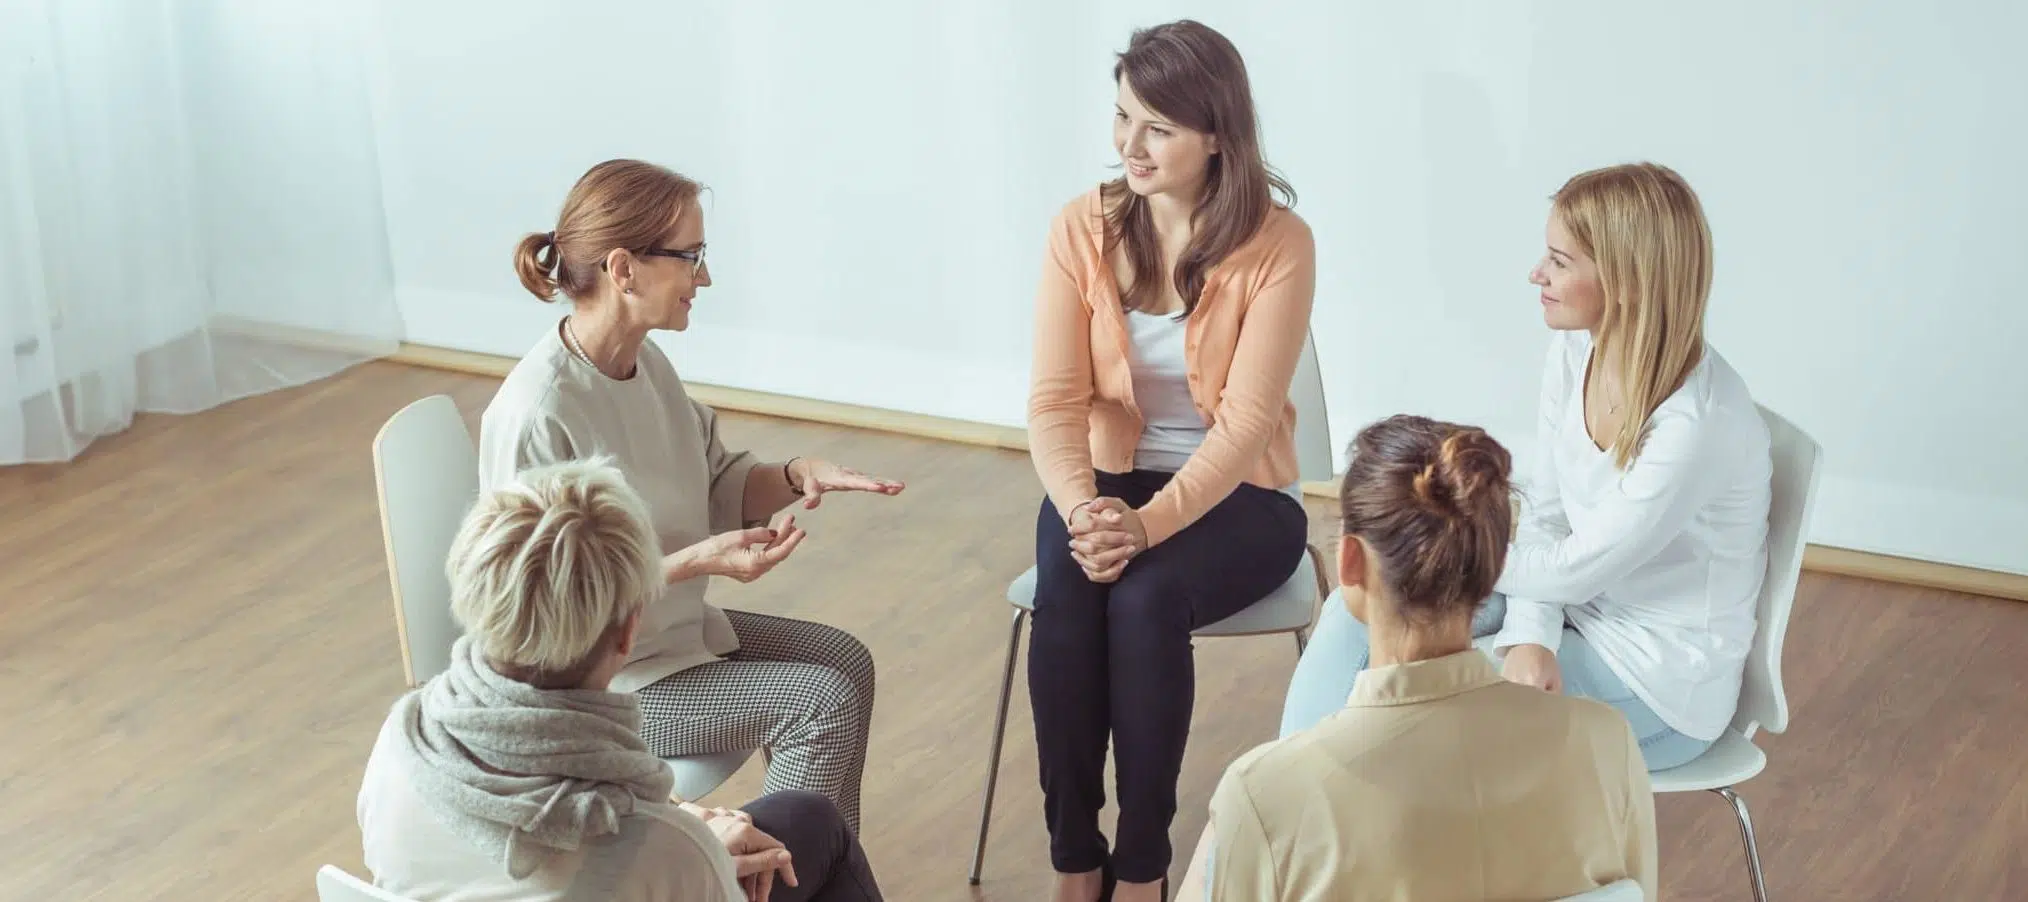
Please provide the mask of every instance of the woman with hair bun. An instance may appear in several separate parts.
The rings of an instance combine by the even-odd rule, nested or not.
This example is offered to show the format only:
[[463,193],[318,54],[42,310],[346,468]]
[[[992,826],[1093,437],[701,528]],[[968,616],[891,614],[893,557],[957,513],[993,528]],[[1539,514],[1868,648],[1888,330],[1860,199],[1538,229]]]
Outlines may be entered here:
[[704,601],[709,576],[751,582],[787,558],[805,537],[785,508],[814,508],[829,491],[898,495],[903,485],[810,457],[765,464],[749,453],[726,448],[713,409],[691,400],[669,357],[648,336],[656,330],[685,331],[698,289],[709,286],[699,183],[662,167],[632,159],[594,165],[571,189],[554,229],[525,236],[515,250],[515,268],[523,286],[544,302],[562,295],[570,307],[511,371],[482,416],[479,445],[481,487],[491,490],[531,467],[597,455],[610,457],[647,501],[660,548],[665,589],[642,613],[639,642],[611,688],[640,696],[644,737],[655,756],[687,756],[756,748],[771,750],[766,789],[816,791],[833,801],[856,831],[875,687],[873,659],[862,642],[840,629],[808,621],[718,608]]
[[1183,899],[1202,891],[1212,900],[1414,899],[1423,902],[1564,898],[1631,877],[1654,899],[1656,846],[1652,796],[1639,745],[1624,717],[1603,702],[1546,693],[1503,678],[1491,658],[1473,645],[1472,622],[1506,565],[1512,520],[1509,453],[1481,429],[1398,415],[1370,426],[1357,437],[1341,492],[1340,600],[1370,636],[1370,664],[1357,677],[1348,703],[1313,727],[1255,749],[1231,764],[1212,798],[1211,823]]

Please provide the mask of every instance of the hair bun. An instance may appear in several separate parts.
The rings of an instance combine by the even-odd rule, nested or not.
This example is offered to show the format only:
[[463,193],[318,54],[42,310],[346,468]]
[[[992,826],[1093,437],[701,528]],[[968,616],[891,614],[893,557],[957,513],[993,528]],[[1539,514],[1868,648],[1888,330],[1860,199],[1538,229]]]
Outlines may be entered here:
[[1477,510],[1487,493],[1504,494],[1507,490],[1507,474],[1510,463],[1509,453],[1483,430],[1475,427],[1464,427],[1451,432],[1438,446],[1435,458],[1415,480],[1416,494],[1428,502],[1436,502],[1433,496],[1442,493],[1441,503],[1452,511],[1465,512]]

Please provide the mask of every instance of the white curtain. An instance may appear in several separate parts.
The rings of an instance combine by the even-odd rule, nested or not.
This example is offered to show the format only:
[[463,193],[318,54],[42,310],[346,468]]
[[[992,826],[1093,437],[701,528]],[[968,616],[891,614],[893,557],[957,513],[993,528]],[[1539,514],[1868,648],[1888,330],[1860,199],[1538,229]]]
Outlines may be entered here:
[[125,429],[138,412],[191,413],[247,396],[309,382],[394,350],[402,335],[395,302],[356,14],[294,6],[290,18],[248,2],[173,3],[163,0],[8,0],[0,5],[0,464],[72,460],[96,438]]

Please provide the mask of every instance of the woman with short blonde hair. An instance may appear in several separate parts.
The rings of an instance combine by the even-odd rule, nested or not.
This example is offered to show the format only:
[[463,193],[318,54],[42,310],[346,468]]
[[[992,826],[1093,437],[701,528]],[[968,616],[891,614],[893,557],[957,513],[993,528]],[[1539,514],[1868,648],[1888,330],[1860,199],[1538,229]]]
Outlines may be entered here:
[[762,898],[848,902],[881,898],[852,829],[828,798],[799,790],[768,795],[735,812],[672,801],[673,776],[640,735],[642,708],[634,694],[609,691],[634,649],[645,605],[661,592],[661,555],[645,503],[609,462],[590,459],[531,469],[481,496],[461,524],[446,562],[453,614],[466,631],[454,644],[450,668],[396,703],[373,749],[357,804],[366,862],[378,886],[419,901],[477,896],[547,900],[597,897],[650,902]]
[[612,650],[660,587],[660,556],[645,505],[608,465],[586,461],[533,470],[495,492],[464,521],[452,547],[446,569],[452,589],[451,612],[489,662],[505,676],[541,689],[579,686],[589,677],[585,669],[604,657],[593,652]]
[[[1772,469],[1769,433],[1744,380],[1704,338],[1704,318],[1713,276],[1712,240],[1701,201],[1680,174],[1655,163],[1635,163],[1592,170],[1570,178],[1553,196],[1545,255],[1530,274],[1553,337],[1544,369],[1528,507],[1493,597],[1473,629],[1498,651],[1509,680],[1610,702],[1633,723],[1648,768],[1661,771],[1694,760],[1722,734],[1735,711],[1755,626],[1755,605],[1764,575]],[[1340,707],[1367,658],[1367,629],[1336,606],[1329,606],[1293,680],[1282,723],[1284,736],[1302,729]]]

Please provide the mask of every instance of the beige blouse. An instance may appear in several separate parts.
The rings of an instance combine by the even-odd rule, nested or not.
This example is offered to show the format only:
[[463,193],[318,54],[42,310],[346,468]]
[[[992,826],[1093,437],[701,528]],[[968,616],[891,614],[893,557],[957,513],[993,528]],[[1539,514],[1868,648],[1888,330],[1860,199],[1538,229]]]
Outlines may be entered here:
[[[523,468],[608,454],[648,505],[664,555],[741,526],[747,475],[757,462],[750,453],[728,451],[720,441],[713,410],[691,400],[668,357],[651,341],[644,343],[632,379],[615,381],[575,356],[566,347],[554,327],[512,369],[482,416],[478,452],[482,491],[503,483]],[[737,651],[738,641],[723,613],[705,602],[706,577],[669,584],[662,597],[645,609],[633,659],[611,683],[612,691],[631,692],[673,674]]]
[[1215,842],[1210,879],[1217,902],[1323,902],[1327,900],[1446,902],[1560,899],[1632,876],[1652,900],[1656,890],[1656,837],[1651,789],[1638,744],[1623,716],[1602,702],[1556,695],[1503,680],[1482,651],[1362,671],[1346,708],[1309,730],[1252,750],[1229,767],[1211,802]]

